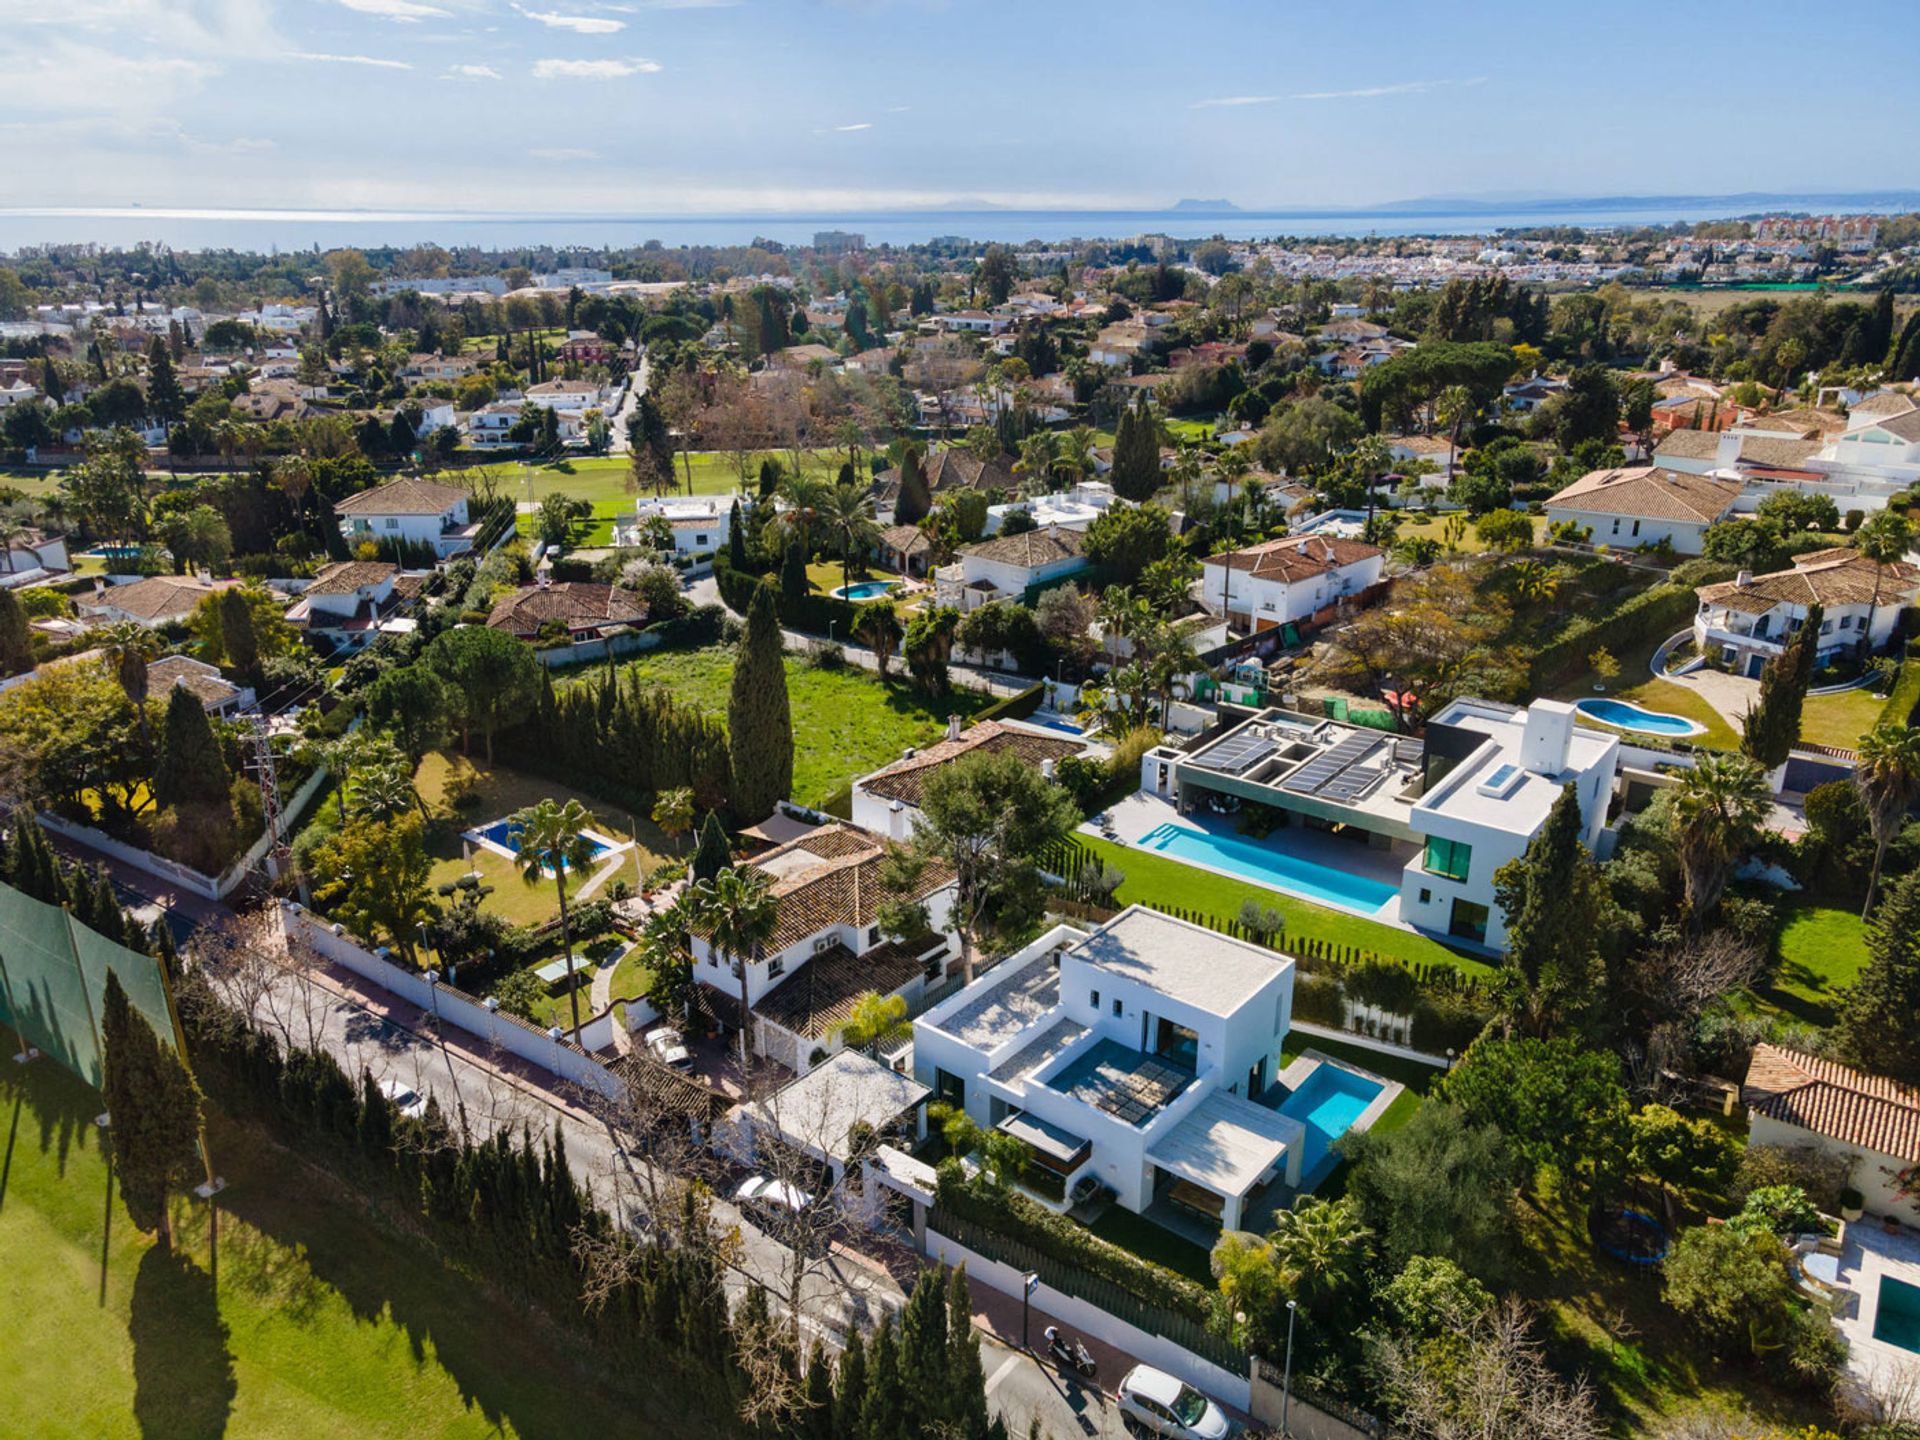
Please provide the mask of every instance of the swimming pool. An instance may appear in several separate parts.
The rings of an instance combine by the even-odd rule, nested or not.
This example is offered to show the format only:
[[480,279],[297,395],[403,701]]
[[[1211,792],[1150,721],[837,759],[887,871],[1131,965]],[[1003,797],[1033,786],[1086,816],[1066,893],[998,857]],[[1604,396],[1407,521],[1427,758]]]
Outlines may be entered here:
[[901,582],[892,580],[868,581],[837,587],[832,593],[833,597],[851,601],[866,601],[884,596],[899,586]]
[[[509,818],[504,818],[469,832],[471,838],[510,857],[517,858],[520,851],[521,826]],[[613,847],[613,843],[592,831],[581,831],[591,848],[591,862],[596,862]],[[548,855],[546,867],[550,873],[554,868],[554,857]]]
[[1038,712],[1025,718],[1026,724],[1077,737],[1086,734],[1084,727],[1070,721],[1059,715],[1046,712]]
[[1323,1060],[1279,1106],[1279,1113],[1300,1121],[1306,1129],[1300,1174],[1303,1188],[1312,1183],[1318,1166],[1326,1159],[1332,1148],[1383,1091],[1384,1084]]
[[1281,852],[1272,846],[1245,838],[1165,823],[1142,835],[1134,844],[1140,848],[1217,870],[1315,902],[1339,906],[1371,914],[1399,897],[1398,887]]
[[1623,700],[1583,698],[1575,703],[1576,710],[1594,719],[1618,728],[1666,737],[1690,736],[1704,733],[1706,727],[1685,717],[1667,712],[1653,711]]
[[1920,1288],[1887,1275],[1881,1276],[1873,1338],[1906,1350],[1920,1352]]

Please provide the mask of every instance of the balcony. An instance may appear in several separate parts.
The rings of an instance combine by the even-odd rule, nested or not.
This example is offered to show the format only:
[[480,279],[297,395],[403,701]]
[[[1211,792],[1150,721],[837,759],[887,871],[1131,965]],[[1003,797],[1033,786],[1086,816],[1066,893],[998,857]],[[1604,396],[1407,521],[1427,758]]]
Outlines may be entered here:
[[1714,646],[1730,646],[1743,650],[1771,656],[1781,654],[1785,646],[1779,641],[1746,633],[1708,625],[1705,630],[1705,637],[1708,644]]

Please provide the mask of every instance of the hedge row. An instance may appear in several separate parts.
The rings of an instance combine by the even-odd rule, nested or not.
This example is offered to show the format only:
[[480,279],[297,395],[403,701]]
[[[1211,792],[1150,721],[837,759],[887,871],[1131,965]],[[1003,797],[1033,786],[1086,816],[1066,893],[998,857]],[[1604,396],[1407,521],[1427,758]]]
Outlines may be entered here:
[[863,605],[829,596],[810,593],[796,600],[781,593],[776,575],[759,576],[734,570],[724,550],[714,555],[713,570],[717,588],[726,605],[738,614],[746,613],[756,587],[763,583],[774,589],[777,614],[783,627],[812,635],[829,636],[845,641],[851,638]]
[[1594,650],[1604,647],[1616,654],[1645,640],[1665,638],[1690,622],[1698,607],[1697,598],[1691,587],[1663,583],[1644,591],[1604,616],[1580,618],[1534,654],[1530,668],[1530,683],[1536,692],[1583,673]]

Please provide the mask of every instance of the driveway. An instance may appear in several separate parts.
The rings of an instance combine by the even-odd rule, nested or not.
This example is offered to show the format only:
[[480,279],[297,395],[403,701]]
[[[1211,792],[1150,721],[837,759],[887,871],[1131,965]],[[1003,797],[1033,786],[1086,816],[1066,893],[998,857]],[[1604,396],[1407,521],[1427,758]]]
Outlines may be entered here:
[[1738,731],[1746,713],[1758,697],[1758,681],[1732,675],[1710,668],[1703,668],[1685,675],[1661,677],[1668,683],[1691,690],[1703,699]]

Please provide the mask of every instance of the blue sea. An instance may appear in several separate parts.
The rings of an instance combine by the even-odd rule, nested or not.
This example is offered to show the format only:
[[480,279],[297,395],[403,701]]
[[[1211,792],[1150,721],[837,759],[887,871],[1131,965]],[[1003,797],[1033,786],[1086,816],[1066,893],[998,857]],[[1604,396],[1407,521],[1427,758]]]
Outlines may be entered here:
[[1232,239],[1328,236],[1473,235],[1538,226],[1620,227],[1722,218],[1770,211],[1857,212],[1913,209],[1915,196],[1905,195],[1684,197],[1542,202],[1509,207],[1448,201],[1410,202],[1370,209],[1064,211],[1060,210],[947,209],[858,214],[635,216],[167,208],[75,209],[0,208],[0,253],[43,244],[87,242],[124,247],[150,241],[183,250],[226,249],[259,252],[432,244],[500,249],[528,246],[624,248],[656,240],[667,247],[742,245],[759,236],[789,245],[809,245],[818,230],[847,230],[863,234],[869,246],[922,244],[943,237],[1016,244],[1126,238],[1153,232],[1194,239],[1217,235]]

